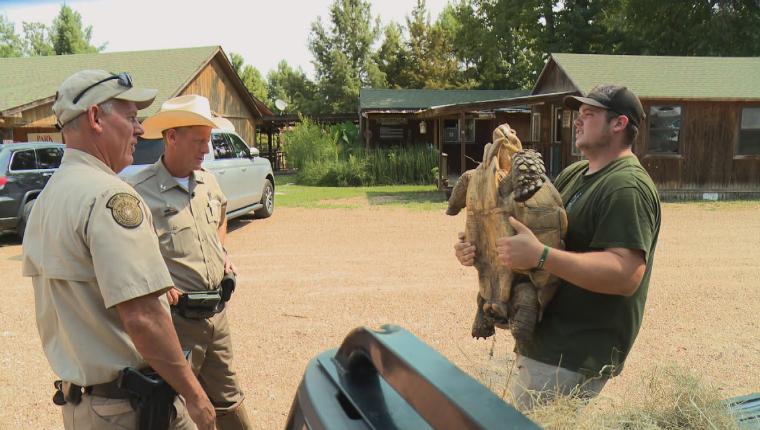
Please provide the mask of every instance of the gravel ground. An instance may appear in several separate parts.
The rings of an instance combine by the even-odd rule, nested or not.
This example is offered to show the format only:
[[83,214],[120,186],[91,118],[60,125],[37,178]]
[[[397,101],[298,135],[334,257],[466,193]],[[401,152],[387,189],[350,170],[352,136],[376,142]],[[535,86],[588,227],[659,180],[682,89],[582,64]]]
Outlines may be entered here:
[[[458,266],[452,248],[457,232],[463,228],[465,216],[447,217],[441,212],[407,210],[402,208],[368,206],[355,209],[316,209],[278,208],[273,217],[265,220],[233,220],[227,246],[240,272],[238,289],[229,309],[238,371],[247,396],[246,405],[258,429],[282,428],[305,366],[310,359],[323,350],[336,347],[351,329],[364,325],[374,327],[389,322],[409,330],[498,393],[503,390],[512,357],[511,335],[501,331],[490,341],[474,341],[470,336],[477,284],[475,270]],[[641,393],[646,373],[657,365],[676,365],[699,372],[705,382],[716,385],[725,397],[760,391],[760,374],[757,370],[760,337],[760,204],[716,206],[665,204],[662,229],[643,327],[622,375],[609,383],[603,394],[621,399]],[[59,410],[51,402],[53,376],[41,350],[34,319],[34,305],[30,279],[20,277],[21,247],[10,235],[0,236],[0,266],[4,287],[0,321],[0,429],[62,429]]]

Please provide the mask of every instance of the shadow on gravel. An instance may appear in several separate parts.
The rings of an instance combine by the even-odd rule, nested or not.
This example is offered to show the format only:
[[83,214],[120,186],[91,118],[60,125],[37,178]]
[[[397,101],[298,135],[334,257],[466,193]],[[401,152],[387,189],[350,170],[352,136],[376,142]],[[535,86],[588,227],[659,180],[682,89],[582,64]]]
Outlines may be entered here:
[[21,245],[21,241],[15,233],[11,232],[5,233],[0,233],[0,247],[13,246],[17,245]]

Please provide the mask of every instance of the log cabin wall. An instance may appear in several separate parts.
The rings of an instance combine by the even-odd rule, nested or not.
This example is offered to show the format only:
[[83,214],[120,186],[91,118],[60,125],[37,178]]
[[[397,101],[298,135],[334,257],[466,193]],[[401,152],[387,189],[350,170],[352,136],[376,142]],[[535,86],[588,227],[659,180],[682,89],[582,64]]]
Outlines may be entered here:
[[[642,128],[635,151],[662,193],[677,194],[681,191],[683,195],[696,192],[743,193],[760,191],[760,155],[737,156],[737,148],[740,134],[742,111],[744,107],[757,107],[757,104],[725,101],[677,101],[649,99],[642,102],[649,117]],[[678,152],[673,154],[657,153],[649,147],[652,141],[650,134],[652,106],[680,106],[682,116],[678,144]]]
[[215,114],[223,116],[230,120],[235,127],[236,132],[251,146],[256,146],[255,132],[257,123],[253,115],[246,105],[219,63],[219,59],[215,58],[205,66],[179,95],[196,94],[201,95],[209,99],[211,109]]

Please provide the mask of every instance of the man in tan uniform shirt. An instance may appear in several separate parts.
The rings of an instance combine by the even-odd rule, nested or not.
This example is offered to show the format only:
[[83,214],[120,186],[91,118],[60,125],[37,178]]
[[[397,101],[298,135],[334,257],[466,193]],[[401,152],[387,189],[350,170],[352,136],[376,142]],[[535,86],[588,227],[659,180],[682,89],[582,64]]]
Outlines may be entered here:
[[163,294],[172,286],[172,280],[161,257],[150,214],[140,196],[114,174],[131,163],[136,139],[144,131],[137,119],[137,111],[151,104],[157,91],[133,88],[131,78],[126,72],[116,75],[100,70],[86,70],[73,74],[61,84],[53,108],[67,146],[60,168],[37,199],[28,224],[23,244],[23,274],[32,277],[38,328],[45,354],[53,370],[63,381],[61,390],[67,398],[62,410],[65,429],[136,429],[138,417],[127,394],[116,382],[123,368],[145,369],[149,365],[185,399],[186,405],[177,397],[174,402],[176,416],[170,423],[173,429],[196,429],[191,419],[202,429],[213,429],[215,412],[182,353]]
[[[145,138],[164,138],[165,153],[156,163],[127,179],[141,195],[151,210],[162,253],[176,288],[167,293],[172,305],[178,305],[182,294],[205,292],[219,298],[219,286],[225,274],[234,270],[223,247],[227,226],[225,213],[227,200],[213,175],[202,170],[201,163],[208,152],[211,130],[215,126],[207,98],[195,95],[187,95],[168,100],[156,115],[144,121]],[[252,428],[243,404],[244,396],[235,373],[232,369],[232,343],[226,312],[222,305],[214,308],[205,315],[188,315],[180,305],[172,307],[172,318],[183,348],[191,350],[191,360],[193,368],[216,410],[218,428],[222,430]]]

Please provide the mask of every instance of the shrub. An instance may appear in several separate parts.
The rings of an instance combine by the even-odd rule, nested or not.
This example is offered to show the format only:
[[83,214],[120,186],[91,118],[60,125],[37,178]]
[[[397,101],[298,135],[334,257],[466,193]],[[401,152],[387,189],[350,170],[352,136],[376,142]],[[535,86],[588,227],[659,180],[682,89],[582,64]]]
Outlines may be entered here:
[[298,170],[296,180],[299,184],[329,186],[354,186],[392,184],[429,184],[435,182],[437,175],[438,154],[436,150],[422,145],[400,148],[366,150],[359,138],[359,129],[352,123],[344,123],[324,129],[307,118],[302,118],[302,123],[284,133],[284,149],[289,164]]

